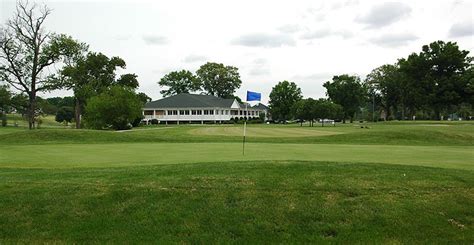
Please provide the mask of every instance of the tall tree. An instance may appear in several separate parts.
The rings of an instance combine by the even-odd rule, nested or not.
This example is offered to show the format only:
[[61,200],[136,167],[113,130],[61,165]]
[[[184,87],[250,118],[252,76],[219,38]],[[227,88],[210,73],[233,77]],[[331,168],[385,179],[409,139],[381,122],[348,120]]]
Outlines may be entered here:
[[168,89],[161,90],[160,93],[165,97],[183,93],[189,93],[199,91],[201,88],[202,83],[198,77],[194,75],[188,70],[183,70],[179,71],[174,71],[167,74],[157,83],[162,87],[167,87]]
[[7,82],[14,88],[28,96],[28,120],[30,129],[34,128],[35,114],[37,105],[36,101],[37,93],[55,89],[58,87],[55,79],[51,79],[54,73],[50,73],[48,68],[61,61],[67,62],[64,57],[71,53],[79,44],[70,38],[64,35],[58,35],[45,31],[43,27],[44,22],[51,12],[46,6],[39,7],[35,4],[30,4],[27,2],[18,2],[15,14],[0,31],[0,79]]
[[431,85],[434,89],[434,93],[431,98],[436,111],[445,111],[451,113],[455,112],[456,107],[463,102],[463,97],[465,97],[465,89],[467,85],[462,78],[462,75],[470,65],[473,57],[469,57],[469,51],[465,50],[460,50],[456,43],[450,42],[438,41],[422,46],[422,53],[419,55],[424,57],[429,68],[427,76],[427,79],[433,83]]
[[386,64],[375,69],[370,72],[366,77],[365,82],[371,90],[370,92],[371,98],[367,98],[373,102],[370,103],[379,102],[375,104],[378,104],[384,110],[385,114],[384,119],[386,120],[392,115],[393,109],[391,108],[396,108],[401,99],[403,95],[400,72],[399,71],[398,65]]
[[65,67],[61,72],[62,76],[63,86],[74,91],[75,103],[75,114],[76,128],[81,128],[81,118],[87,99],[98,94],[99,94],[109,87],[115,85],[136,89],[138,86],[137,76],[134,74],[124,74],[118,79],[116,79],[116,69],[121,68],[126,69],[126,64],[124,60],[118,57],[109,58],[103,54],[99,53],[90,52],[84,57],[83,57],[73,64]]
[[352,76],[346,74],[342,75],[333,77],[332,82],[328,81],[322,85],[326,88],[329,99],[335,103],[342,106],[344,115],[343,122],[344,124],[346,118],[350,116],[350,122],[353,123],[353,118],[355,114],[359,109],[364,99],[365,92],[364,87],[361,83],[360,78],[356,76]]
[[309,126],[312,126],[312,123],[314,119],[313,107],[314,107],[315,100],[311,99],[313,98],[309,98],[307,99],[302,99],[294,103],[292,110],[295,118],[300,120],[300,126],[302,126],[304,120],[309,121]]
[[292,114],[292,109],[297,102],[302,99],[302,95],[301,90],[294,82],[290,82],[286,81],[279,82],[276,86],[273,87],[269,97],[270,97],[269,103],[272,116],[275,119],[282,120],[286,120],[291,118]]
[[196,72],[198,76],[202,82],[202,87],[206,92],[208,94],[223,98],[234,98],[234,92],[240,87],[242,82],[239,75],[238,68],[231,66],[226,66],[220,63],[214,63],[208,62],[200,67]]

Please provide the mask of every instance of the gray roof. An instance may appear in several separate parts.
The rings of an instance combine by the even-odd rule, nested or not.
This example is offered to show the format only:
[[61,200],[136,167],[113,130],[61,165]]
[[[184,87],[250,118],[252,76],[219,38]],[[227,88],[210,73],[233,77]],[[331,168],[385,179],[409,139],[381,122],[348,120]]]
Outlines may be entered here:
[[230,108],[235,100],[233,99],[225,99],[217,97],[211,95],[189,94],[180,94],[154,101],[149,102],[145,104],[144,109],[167,108],[213,108],[217,107],[222,108]]
[[269,107],[261,103],[260,103],[256,105],[251,108],[257,109],[264,110],[269,110]]

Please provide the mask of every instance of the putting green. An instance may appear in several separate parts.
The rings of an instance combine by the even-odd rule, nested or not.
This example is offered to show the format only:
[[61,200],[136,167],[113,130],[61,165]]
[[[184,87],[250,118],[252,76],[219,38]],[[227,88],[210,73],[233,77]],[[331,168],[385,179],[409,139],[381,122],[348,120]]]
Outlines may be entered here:
[[[328,131],[322,128],[314,128],[310,129],[306,128],[283,128],[271,127],[267,128],[263,127],[247,127],[246,135],[250,137],[314,137],[341,134],[341,132]],[[194,135],[198,135],[239,136],[243,135],[243,126],[215,126],[213,127],[209,127],[197,128],[189,131]]]
[[315,161],[347,162],[356,163],[383,163],[425,166],[474,170],[474,147],[470,146],[405,146],[371,145],[315,144],[288,144],[254,143],[246,144],[246,155],[242,156],[242,144],[238,143],[125,143],[123,144],[72,144],[50,145],[19,145],[1,146],[0,151],[0,167],[21,168],[39,167],[44,168],[99,167],[109,167],[143,165],[192,163],[238,161],[254,161],[256,165],[261,160],[292,160]]

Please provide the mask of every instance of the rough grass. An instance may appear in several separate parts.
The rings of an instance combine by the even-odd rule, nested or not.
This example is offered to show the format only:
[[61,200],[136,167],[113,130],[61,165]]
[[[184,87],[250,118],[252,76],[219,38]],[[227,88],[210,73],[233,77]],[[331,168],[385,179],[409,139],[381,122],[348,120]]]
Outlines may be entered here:
[[472,244],[474,240],[474,175],[469,171],[394,165],[372,164],[341,164],[318,162],[265,161],[257,163],[244,162],[168,165],[141,167],[49,170],[45,169],[1,169],[0,178],[0,243],[139,243],[143,242],[164,243],[307,243],[445,243]]

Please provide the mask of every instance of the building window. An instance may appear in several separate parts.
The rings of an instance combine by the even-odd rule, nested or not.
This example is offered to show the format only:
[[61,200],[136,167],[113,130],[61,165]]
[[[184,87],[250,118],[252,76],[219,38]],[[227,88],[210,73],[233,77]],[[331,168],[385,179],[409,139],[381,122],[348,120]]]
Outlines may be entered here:
[[214,115],[214,110],[209,110],[209,115]]
[[176,110],[169,110],[167,111],[168,115],[178,115],[178,111]]
[[208,115],[209,113],[209,111],[207,110],[202,111],[204,112],[204,115]]
[[191,113],[193,115],[197,115],[197,111],[196,110],[192,110]]
[[153,112],[155,111],[151,110],[145,110],[144,113],[144,115],[153,115]]
[[197,110],[197,115],[202,115],[202,110]]
[[219,110],[216,110],[216,115],[219,115]]
[[179,113],[179,115],[185,115],[185,111],[184,110],[180,110]]

